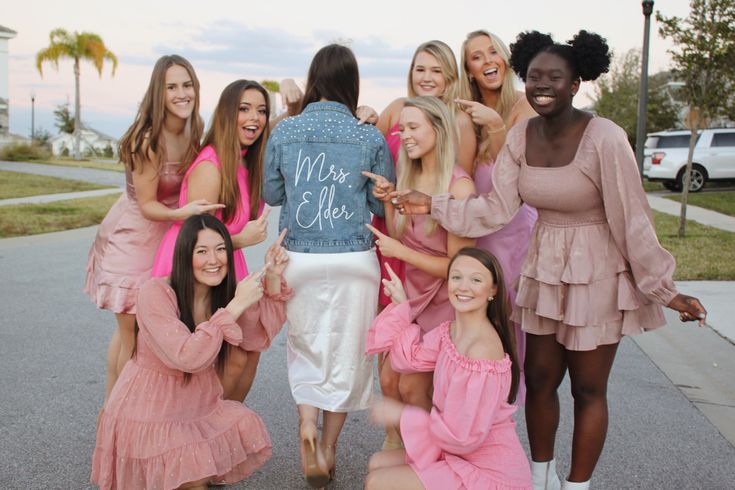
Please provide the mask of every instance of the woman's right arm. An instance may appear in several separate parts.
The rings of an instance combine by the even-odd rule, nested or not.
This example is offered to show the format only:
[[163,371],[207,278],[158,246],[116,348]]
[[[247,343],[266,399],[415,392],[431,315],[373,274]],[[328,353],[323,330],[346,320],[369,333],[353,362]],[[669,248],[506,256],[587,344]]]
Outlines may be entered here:
[[387,106],[380,115],[376,126],[384,136],[388,136],[388,132],[396,123],[398,121],[400,112],[404,104],[405,99],[403,98],[396,99]]

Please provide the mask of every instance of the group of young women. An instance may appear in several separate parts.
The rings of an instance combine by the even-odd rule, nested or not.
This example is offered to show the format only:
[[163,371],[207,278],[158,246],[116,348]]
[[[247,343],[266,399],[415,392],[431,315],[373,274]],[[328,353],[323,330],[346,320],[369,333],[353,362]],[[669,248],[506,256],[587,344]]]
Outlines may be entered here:
[[[288,379],[300,418],[299,437],[304,476],[311,487],[325,487],[335,476],[338,439],[348,412],[372,407],[372,419],[387,428],[383,450],[370,458],[366,488],[489,489],[561,488],[554,464],[554,442],[559,413],[556,390],[568,369],[575,403],[572,463],[563,488],[587,488],[604,442],[607,420],[605,388],[620,337],[664,324],[660,304],[679,310],[682,320],[703,320],[706,312],[697,299],[677,293],[672,280],[674,261],[658,244],[631,150],[620,127],[571,106],[581,80],[595,80],[609,65],[608,47],[600,36],[583,31],[563,45],[536,31],[520,34],[510,50],[489,31],[473,31],[463,43],[460,67],[448,45],[434,40],[417,47],[408,73],[408,97],[395,100],[380,115],[359,105],[359,72],[353,52],[341,45],[326,45],[312,59],[303,96],[291,80],[281,87],[291,118],[272,118],[268,93],[258,83],[240,79],[224,88],[205,137],[198,111],[200,86],[192,66],[180,56],[166,56],[158,60],[135,121],[121,141],[121,161],[126,165],[127,189],[105,218],[90,252],[86,290],[98,306],[116,313],[118,327],[110,343],[104,405],[98,419],[91,480],[103,488],[198,488],[245,479],[271,456],[271,443],[261,419],[243,404],[255,377],[259,357],[287,320]],[[250,274],[242,250],[267,239],[266,204],[280,207],[280,235],[267,250],[264,269]],[[524,398],[531,454],[530,468],[511,417]],[[381,401],[373,403],[373,357],[380,352]],[[526,83],[525,94],[513,88],[515,73]]]

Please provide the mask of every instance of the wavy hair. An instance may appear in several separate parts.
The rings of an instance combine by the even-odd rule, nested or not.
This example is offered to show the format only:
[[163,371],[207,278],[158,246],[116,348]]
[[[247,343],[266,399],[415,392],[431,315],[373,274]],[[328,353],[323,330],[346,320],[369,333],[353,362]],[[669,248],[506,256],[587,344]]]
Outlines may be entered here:
[[418,46],[413,56],[408,73],[407,80],[407,92],[409,97],[413,98],[418,96],[413,88],[413,83],[412,76],[418,54],[424,52],[434,57],[438,62],[445,80],[445,89],[443,94],[439,97],[449,108],[453,114],[458,110],[455,100],[460,94],[460,85],[458,69],[455,56],[450,47],[444,42],[437,40],[431,40]]

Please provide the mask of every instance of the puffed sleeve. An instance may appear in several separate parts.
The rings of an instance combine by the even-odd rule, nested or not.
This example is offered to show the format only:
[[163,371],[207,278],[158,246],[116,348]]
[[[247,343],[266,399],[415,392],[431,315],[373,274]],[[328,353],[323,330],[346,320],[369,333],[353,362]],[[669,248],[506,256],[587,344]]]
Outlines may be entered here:
[[281,277],[281,293],[274,295],[270,295],[265,287],[265,294],[259,301],[246,309],[237,321],[242,331],[242,340],[239,345],[244,351],[256,351],[261,352],[266,350],[270,347],[272,340],[280,331],[286,321],[285,302],[293,296],[293,290],[287,287],[285,280]]
[[407,405],[403,410],[400,421],[400,428],[407,455],[420,469],[438,460],[443,452],[459,455],[472,453],[486,441],[498,415],[498,409],[507,396],[510,383],[510,362],[507,358],[502,362],[508,368],[505,372],[465,369],[456,371],[450,378],[444,407],[440,410],[434,405],[430,413],[419,407]]
[[472,197],[459,201],[452,198],[451,194],[436,195],[432,199],[431,216],[436,220],[449,232],[462,237],[481,237],[496,231],[512,220],[522,203],[518,188],[522,153],[525,151],[525,139],[526,121],[515,125],[508,134],[506,141],[497,158],[492,177],[492,188],[489,193]]
[[434,329],[421,338],[421,329],[417,324],[412,324],[410,318],[411,310],[408,301],[398,304],[392,304],[385,308],[374,321],[368,332],[366,344],[366,354],[370,355],[380,352],[390,352],[391,364],[394,370],[405,373],[418,372],[430,372],[434,370],[440,347],[441,339],[439,333],[443,326]]
[[277,143],[277,133],[283,125],[283,122],[274,131],[269,138],[266,144],[266,148],[263,166],[263,200],[271,206],[279,206],[283,204],[286,195],[285,190],[284,178],[281,172],[281,147]]
[[599,155],[601,182],[601,191],[607,219],[613,238],[619,250],[630,265],[632,275],[639,290],[650,299],[666,306],[678,293],[673,280],[675,261],[672,255],[660,245],[656,233],[651,210],[641,184],[641,180],[633,152],[622,128],[610,121],[604,119],[599,121],[601,127],[598,151]]
[[168,367],[190,373],[196,373],[211,366],[219,353],[223,339],[232,345],[238,345],[242,339],[241,330],[230,313],[223,309],[217,310],[210,319],[197,325],[194,332],[189,331],[188,327],[180,320],[177,302],[173,290],[163,279],[155,278],[146,282],[139,291],[136,317],[141,333],[140,338],[144,340],[158,358]]

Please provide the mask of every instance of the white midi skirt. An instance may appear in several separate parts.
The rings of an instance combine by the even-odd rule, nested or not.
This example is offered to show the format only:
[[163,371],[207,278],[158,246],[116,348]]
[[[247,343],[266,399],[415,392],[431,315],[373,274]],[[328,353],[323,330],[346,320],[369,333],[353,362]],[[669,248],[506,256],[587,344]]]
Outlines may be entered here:
[[380,277],[378,261],[374,249],[362,252],[352,252],[328,254],[288,252],[290,260],[283,276],[295,293],[286,305],[288,326],[287,343],[288,376],[293,397],[297,404],[304,404],[335,412],[346,412],[366,409],[370,405],[373,388],[373,358],[365,355],[366,334],[376,314]]

